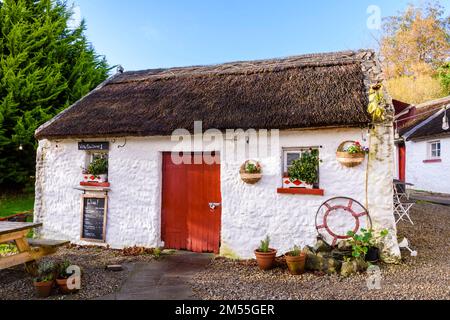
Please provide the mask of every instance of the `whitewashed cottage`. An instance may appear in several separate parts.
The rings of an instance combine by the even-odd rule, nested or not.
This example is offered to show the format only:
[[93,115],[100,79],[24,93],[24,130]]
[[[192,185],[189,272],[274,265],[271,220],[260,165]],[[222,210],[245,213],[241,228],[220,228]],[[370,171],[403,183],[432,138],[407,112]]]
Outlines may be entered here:
[[[296,245],[314,245],[319,231],[333,231],[333,242],[348,231],[365,225],[361,214],[350,210],[356,203],[368,209],[373,228],[390,230],[384,252],[385,261],[397,261],[400,255],[392,206],[392,184],[394,136],[392,102],[386,93],[385,120],[374,124],[368,112],[369,90],[384,81],[373,51],[343,52],[306,55],[279,59],[230,63],[219,65],[150,70],[119,73],[113,76],[85,97],[37,130],[38,147],[35,219],[45,225],[39,235],[46,238],[65,239],[77,244],[97,244],[120,248],[131,246],[159,247],[212,252],[235,258],[252,258],[254,249],[267,234],[272,238],[271,245],[282,254]],[[314,181],[309,187],[286,176],[296,159],[306,152],[318,152],[321,161]],[[349,167],[338,161],[336,151],[344,141],[358,142],[372,151],[359,166]],[[327,214],[327,224],[317,220],[316,214],[323,203],[335,197],[345,197],[344,205]],[[244,163],[260,166],[259,179],[248,181],[239,173],[251,173]],[[185,151],[183,160],[195,160],[191,163],[177,163],[172,156],[174,151]],[[217,162],[210,163],[205,155],[212,155]]]
[[396,150],[395,154],[396,160],[396,175],[399,179],[411,184],[413,189],[433,192],[450,194],[450,128],[449,124],[450,110],[450,96],[439,99],[425,102],[418,105],[406,105],[399,109],[400,103],[396,101],[397,111],[397,115],[398,135],[396,141]]

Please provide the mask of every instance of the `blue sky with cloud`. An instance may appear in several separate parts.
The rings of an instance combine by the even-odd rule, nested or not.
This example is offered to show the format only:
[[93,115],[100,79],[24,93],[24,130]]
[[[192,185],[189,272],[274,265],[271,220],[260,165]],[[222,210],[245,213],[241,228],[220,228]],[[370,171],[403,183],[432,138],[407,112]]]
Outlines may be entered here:
[[[409,2],[420,3],[424,1],[398,0],[324,0],[320,1],[284,0],[246,0],[189,0],[135,0],[131,1],[115,0],[74,0],[76,11],[75,22],[81,17],[86,19],[88,29],[87,34],[99,54],[105,54],[110,64],[122,64],[126,70],[133,70],[150,68],[218,63],[229,61],[280,57],[298,54],[375,47],[376,30],[370,30],[367,26],[368,15],[367,10],[370,5],[376,5],[380,8],[382,16],[390,16],[405,8]],[[450,10],[449,1],[444,1],[447,6],[447,14]]]

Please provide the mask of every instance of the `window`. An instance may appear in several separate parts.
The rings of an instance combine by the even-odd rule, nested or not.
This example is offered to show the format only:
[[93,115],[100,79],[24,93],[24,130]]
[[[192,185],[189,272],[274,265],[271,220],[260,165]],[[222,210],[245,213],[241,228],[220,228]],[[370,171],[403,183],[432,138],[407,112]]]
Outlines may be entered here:
[[311,195],[324,196],[325,192],[323,189],[320,189],[319,172],[319,166],[316,170],[316,175],[317,181],[312,185],[305,184],[305,182],[297,180],[295,181],[291,181],[288,176],[288,172],[294,161],[300,159],[303,153],[308,152],[314,151],[319,156],[319,147],[299,147],[297,148],[287,148],[283,149],[283,181],[282,188],[278,188],[277,191],[280,194],[290,194]]
[[441,142],[439,141],[433,141],[428,144],[428,158],[431,159],[440,159],[441,157]]
[[306,150],[298,149],[293,149],[291,150],[284,150],[284,173],[287,174],[289,167],[292,165],[293,161],[300,159],[302,152]]
[[[284,166],[283,169],[283,173],[284,177],[288,177],[288,171],[294,161],[300,159],[302,154],[305,152],[309,152],[312,150],[319,150],[319,148],[315,147],[314,148],[306,147],[299,147],[297,148],[289,148],[283,149],[283,162]],[[319,181],[313,186],[318,187],[319,185]]]
[[86,152],[86,160],[85,171],[90,165],[90,164],[99,159],[104,159],[108,160],[108,152],[106,151],[88,151],[90,152]]
[[108,154],[105,152],[91,152],[89,155],[89,163],[91,163],[98,159],[106,159],[108,158]]

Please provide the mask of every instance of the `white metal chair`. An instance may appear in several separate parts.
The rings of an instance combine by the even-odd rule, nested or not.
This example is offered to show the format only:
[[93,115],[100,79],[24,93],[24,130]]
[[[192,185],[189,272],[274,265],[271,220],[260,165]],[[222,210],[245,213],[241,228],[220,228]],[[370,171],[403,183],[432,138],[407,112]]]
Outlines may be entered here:
[[406,186],[398,183],[394,183],[393,187],[394,195],[394,212],[398,217],[396,224],[397,224],[401,221],[405,221],[405,217],[413,226],[414,224],[409,214],[409,211],[415,203],[415,202],[409,200],[409,196],[406,189]]

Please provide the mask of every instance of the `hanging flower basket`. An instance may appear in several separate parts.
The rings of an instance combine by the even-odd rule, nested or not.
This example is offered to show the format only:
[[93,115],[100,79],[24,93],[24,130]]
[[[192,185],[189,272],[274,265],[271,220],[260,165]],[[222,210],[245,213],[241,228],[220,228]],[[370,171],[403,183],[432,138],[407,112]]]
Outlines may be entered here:
[[[339,146],[336,153],[336,157],[338,162],[347,167],[355,167],[361,164],[365,159],[366,153],[368,153],[368,149],[361,146],[359,142],[353,141],[343,141]],[[346,149],[345,146],[351,142],[352,146]]]
[[247,184],[255,184],[261,180],[262,176],[262,172],[260,164],[256,161],[248,160],[240,167],[240,176],[243,182]]

